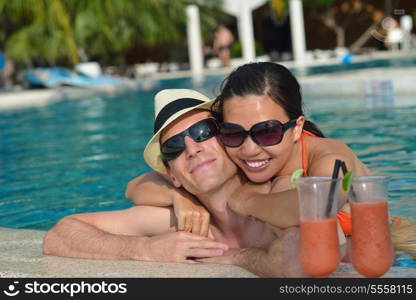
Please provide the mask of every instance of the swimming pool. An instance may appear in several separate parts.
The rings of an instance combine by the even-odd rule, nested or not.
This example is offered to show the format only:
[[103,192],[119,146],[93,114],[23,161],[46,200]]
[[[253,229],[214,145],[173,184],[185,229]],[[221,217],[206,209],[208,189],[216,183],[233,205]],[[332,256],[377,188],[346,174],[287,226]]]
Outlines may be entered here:
[[[207,76],[196,81],[189,78],[155,81],[147,91],[135,91],[111,97],[95,97],[71,101],[58,102],[47,106],[20,110],[0,112],[0,227],[23,228],[46,230],[50,228],[62,217],[74,213],[126,208],[132,205],[124,196],[126,183],[138,174],[151,170],[142,159],[142,152],[147,141],[152,135],[153,107],[153,95],[162,88],[175,88],[192,87],[211,96],[215,94],[223,76]],[[409,104],[405,106],[394,106],[368,109],[366,99],[311,99],[305,98],[306,114],[318,124],[328,137],[337,138],[347,143],[375,174],[392,175],[389,204],[392,215],[404,217],[416,221],[416,119],[416,103],[397,97],[396,102]],[[402,256],[402,266],[416,267],[415,261]]]

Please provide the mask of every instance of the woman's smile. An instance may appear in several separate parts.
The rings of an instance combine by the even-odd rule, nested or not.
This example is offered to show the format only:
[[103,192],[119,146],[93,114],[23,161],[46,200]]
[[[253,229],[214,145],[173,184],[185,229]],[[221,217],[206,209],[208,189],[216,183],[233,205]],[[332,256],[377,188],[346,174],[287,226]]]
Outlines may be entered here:
[[271,159],[266,159],[264,160],[241,160],[246,168],[252,171],[260,171],[267,167]]

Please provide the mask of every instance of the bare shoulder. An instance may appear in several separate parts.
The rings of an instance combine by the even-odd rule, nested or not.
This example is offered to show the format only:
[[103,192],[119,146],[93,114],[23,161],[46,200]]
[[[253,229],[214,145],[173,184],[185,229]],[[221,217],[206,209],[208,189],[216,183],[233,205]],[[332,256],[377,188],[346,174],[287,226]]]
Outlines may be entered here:
[[354,155],[351,149],[344,143],[338,140],[329,138],[315,138],[314,141],[314,157],[315,155],[318,159],[319,158],[326,155],[335,154],[339,154],[345,156],[349,156]]
[[347,169],[353,171],[357,175],[368,175],[370,171],[368,169],[357,157],[355,154],[347,145],[340,141],[335,139],[323,138],[315,142],[311,150],[311,154],[309,162],[310,167],[308,171],[309,175],[318,176],[331,176],[335,160],[340,160],[345,162]]

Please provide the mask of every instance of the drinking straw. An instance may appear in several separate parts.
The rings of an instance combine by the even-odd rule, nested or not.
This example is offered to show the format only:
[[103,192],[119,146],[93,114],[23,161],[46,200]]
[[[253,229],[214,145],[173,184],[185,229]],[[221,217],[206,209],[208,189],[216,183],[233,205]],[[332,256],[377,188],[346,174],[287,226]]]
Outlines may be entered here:
[[[333,180],[331,183],[330,187],[330,191],[329,191],[327,204],[326,211],[326,216],[329,217],[330,213],[332,208],[335,190],[336,185],[336,181]],[[339,169],[340,169],[342,163],[341,160],[337,160],[339,159],[335,160],[332,176],[332,179],[334,179],[338,178]]]
[[341,168],[344,175],[348,172],[348,170],[344,161],[342,161],[341,164]]

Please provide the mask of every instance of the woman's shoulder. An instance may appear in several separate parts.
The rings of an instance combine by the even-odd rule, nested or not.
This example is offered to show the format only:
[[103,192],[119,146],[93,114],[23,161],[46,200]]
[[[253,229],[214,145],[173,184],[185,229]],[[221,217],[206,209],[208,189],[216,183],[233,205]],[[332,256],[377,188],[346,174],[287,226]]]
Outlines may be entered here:
[[329,138],[324,138],[310,137],[312,142],[310,150],[311,150],[311,154],[314,160],[318,160],[328,156],[340,156],[346,159],[349,157],[353,158],[354,154],[350,148],[344,143],[338,140]]
[[340,160],[344,161],[349,169],[354,169],[355,167],[357,158],[351,149],[347,145],[342,142],[338,140],[326,138],[323,139],[321,138],[312,145],[310,151],[309,168],[308,173],[311,175],[326,175],[327,173],[331,173],[335,160]]

